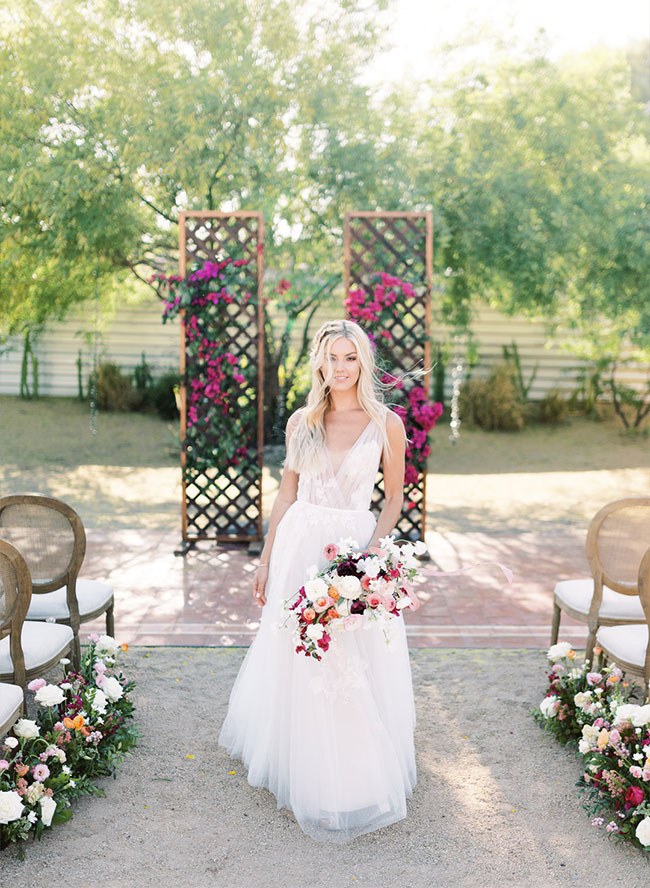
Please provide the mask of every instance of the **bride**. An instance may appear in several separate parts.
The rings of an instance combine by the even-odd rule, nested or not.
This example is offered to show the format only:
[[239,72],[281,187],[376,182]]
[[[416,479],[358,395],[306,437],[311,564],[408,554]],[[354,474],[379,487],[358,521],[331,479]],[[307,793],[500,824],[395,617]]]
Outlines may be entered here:
[[[416,779],[413,733],[415,718],[411,675],[403,619],[391,618],[389,639],[379,625],[369,621],[356,633],[340,629],[328,654],[320,662],[295,653],[291,631],[283,628],[285,601],[294,596],[312,572],[327,565],[324,546],[341,541],[355,549],[376,548],[392,530],[400,514],[403,500],[405,433],[401,419],[382,404],[371,345],[366,333],[354,322],[337,320],[324,324],[316,334],[311,352],[312,384],[306,406],[292,415],[287,425],[287,459],[252,591],[263,609],[260,627],[235,682],[218,742],[247,766],[249,784],[268,788],[276,797],[278,808],[290,808],[304,832],[319,841],[344,842],[402,819]],[[380,458],[383,464],[385,501],[377,522],[369,509]]]

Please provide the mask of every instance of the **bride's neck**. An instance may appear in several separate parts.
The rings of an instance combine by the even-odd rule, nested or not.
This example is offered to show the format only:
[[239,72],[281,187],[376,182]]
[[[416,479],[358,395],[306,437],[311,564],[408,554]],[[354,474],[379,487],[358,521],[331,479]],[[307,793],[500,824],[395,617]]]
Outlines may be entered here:
[[359,409],[360,405],[355,388],[347,392],[342,392],[330,393],[330,411],[342,411]]

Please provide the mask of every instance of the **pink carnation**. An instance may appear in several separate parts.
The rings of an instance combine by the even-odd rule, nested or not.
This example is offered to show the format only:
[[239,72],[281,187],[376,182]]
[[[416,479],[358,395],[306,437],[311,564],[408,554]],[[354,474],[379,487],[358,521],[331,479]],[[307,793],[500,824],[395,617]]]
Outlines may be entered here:
[[586,674],[587,682],[590,686],[596,685],[602,681],[602,675],[597,672],[591,672]]
[[27,686],[30,691],[36,692],[47,684],[46,680],[41,678],[36,678],[29,682],[28,686]]
[[50,771],[47,765],[43,764],[38,764],[32,769],[32,773],[35,780],[39,782],[44,782],[50,775]]

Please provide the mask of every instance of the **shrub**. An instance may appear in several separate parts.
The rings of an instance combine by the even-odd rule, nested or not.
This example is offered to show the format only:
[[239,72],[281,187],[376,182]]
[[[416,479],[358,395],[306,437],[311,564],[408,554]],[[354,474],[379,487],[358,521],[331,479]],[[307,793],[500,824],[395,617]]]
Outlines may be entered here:
[[[138,394],[134,388],[130,377],[123,373],[118,364],[110,362],[100,362],[97,367],[96,384],[96,403],[99,410],[122,412],[132,411],[139,401]],[[90,375],[89,382],[89,393],[92,389],[93,374]]]
[[503,430],[512,431],[521,430],[525,424],[523,403],[517,389],[512,369],[507,363],[500,363],[493,368],[486,379],[474,378],[466,381],[461,388],[459,405],[461,420],[469,426],[476,426],[488,430]]
[[568,414],[569,406],[566,400],[556,391],[550,391],[539,403],[539,412],[538,414],[540,422],[554,425],[559,424],[566,420]]
[[178,372],[173,370],[168,370],[153,380],[147,392],[147,401],[151,408],[162,418],[168,420],[176,419],[179,415],[174,392],[174,387],[180,385],[180,376]]

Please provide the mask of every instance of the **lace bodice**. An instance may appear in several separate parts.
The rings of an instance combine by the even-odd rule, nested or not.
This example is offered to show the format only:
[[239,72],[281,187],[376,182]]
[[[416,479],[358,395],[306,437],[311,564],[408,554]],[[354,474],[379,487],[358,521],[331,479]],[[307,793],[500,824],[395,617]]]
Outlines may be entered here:
[[324,507],[348,510],[365,510],[369,508],[379,465],[383,443],[381,430],[374,420],[370,421],[344,456],[336,470],[336,456],[324,448],[318,469],[300,473],[297,497],[299,502],[305,502]]

